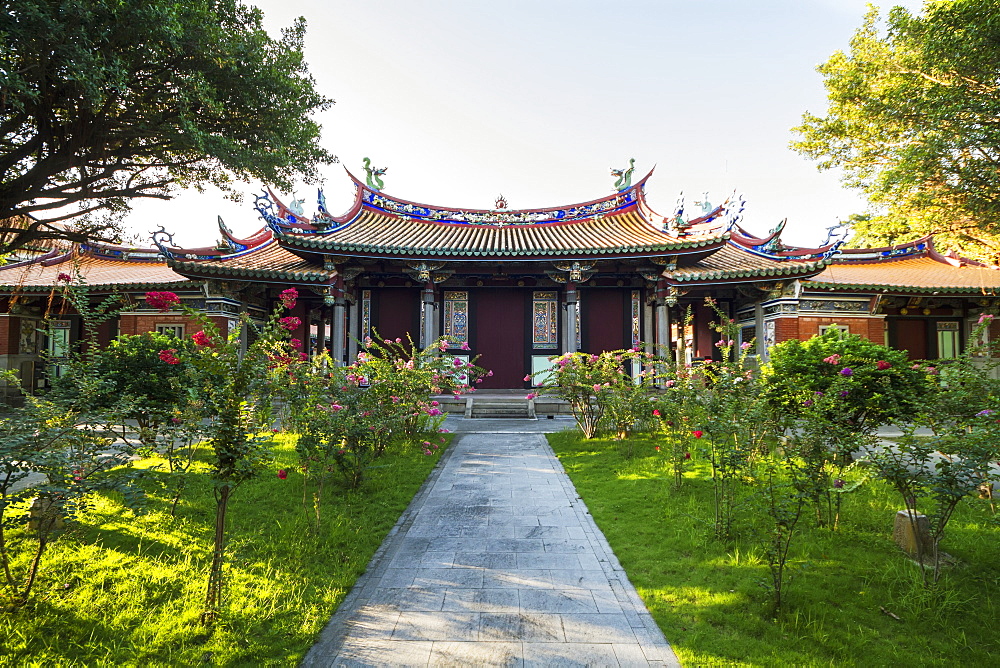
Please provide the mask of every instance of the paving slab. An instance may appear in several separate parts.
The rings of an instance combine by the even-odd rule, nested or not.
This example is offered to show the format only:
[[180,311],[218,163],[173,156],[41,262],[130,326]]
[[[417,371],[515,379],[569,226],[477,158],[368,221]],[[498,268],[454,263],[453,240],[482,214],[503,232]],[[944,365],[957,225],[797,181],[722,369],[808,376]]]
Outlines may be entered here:
[[678,660],[641,601],[542,434],[571,424],[564,420],[449,419],[448,425],[459,434],[303,661],[303,666],[451,665],[502,666],[607,666],[630,665],[680,666]]

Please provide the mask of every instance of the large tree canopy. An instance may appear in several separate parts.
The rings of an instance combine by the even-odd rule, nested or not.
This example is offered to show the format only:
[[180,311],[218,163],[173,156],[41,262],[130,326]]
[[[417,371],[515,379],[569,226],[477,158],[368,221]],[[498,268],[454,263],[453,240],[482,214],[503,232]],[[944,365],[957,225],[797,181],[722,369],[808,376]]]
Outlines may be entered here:
[[233,180],[258,179],[290,190],[293,177],[315,178],[318,165],[335,159],[318,145],[320,127],[311,116],[333,103],[317,92],[302,56],[305,23],[301,18],[274,40],[263,30],[261,11],[230,0],[4,0],[0,20],[0,253],[46,239],[114,238],[118,219],[133,197],[169,198],[177,187],[214,185],[230,192]]
[[846,184],[864,191],[874,207],[869,213],[852,217],[856,243],[876,244],[898,242],[936,232],[940,244],[961,249],[968,254],[995,261],[1000,257],[1000,0],[929,0],[917,16],[900,7],[892,9],[884,25],[873,8],[852,40],[849,53],[837,52],[819,69],[825,80],[830,105],[824,118],[805,113],[803,125],[794,129],[802,137],[791,146],[808,157],[819,160],[819,169],[842,168]]

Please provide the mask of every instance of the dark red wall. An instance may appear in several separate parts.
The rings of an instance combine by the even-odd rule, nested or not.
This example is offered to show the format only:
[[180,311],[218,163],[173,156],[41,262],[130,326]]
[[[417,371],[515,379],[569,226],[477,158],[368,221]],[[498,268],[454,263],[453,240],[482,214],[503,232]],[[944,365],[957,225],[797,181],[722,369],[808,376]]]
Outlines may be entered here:
[[396,288],[384,288],[377,292],[376,312],[373,318],[373,325],[379,336],[384,339],[390,339],[401,338],[405,341],[408,332],[418,346],[420,333],[419,324],[420,291],[416,289]]
[[530,291],[507,288],[473,290],[470,294],[473,321],[471,335],[472,354],[483,354],[476,364],[493,372],[493,376],[485,378],[478,388],[485,389],[525,388],[524,376],[529,371],[525,353],[525,323],[526,299],[530,299]]
[[581,312],[582,348],[584,352],[597,353],[630,347],[631,343],[626,331],[625,322],[625,299],[629,292],[617,289],[581,289]]
[[907,350],[910,360],[926,359],[928,355],[927,336],[927,321],[920,319],[898,319],[895,323],[895,342],[894,347]]

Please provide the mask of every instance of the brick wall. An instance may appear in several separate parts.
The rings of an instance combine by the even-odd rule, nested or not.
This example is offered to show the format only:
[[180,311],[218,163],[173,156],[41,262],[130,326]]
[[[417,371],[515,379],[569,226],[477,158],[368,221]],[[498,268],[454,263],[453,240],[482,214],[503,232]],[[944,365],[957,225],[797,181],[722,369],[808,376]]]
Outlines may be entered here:
[[[797,321],[797,339],[802,340],[807,340],[813,336],[818,335],[820,326],[835,324],[848,327],[851,334],[856,334],[879,344],[884,343],[884,327],[882,318],[821,317],[799,317]],[[786,340],[779,337],[778,341]]]
[[[202,328],[198,322],[184,315],[175,313],[153,314],[140,314],[122,313],[120,317],[120,331],[122,335],[134,335],[154,331],[157,325],[185,325],[185,336],[189,336]],[[225,318],[213,318],[212,320],[219,326],[221,331],[225,334]]]

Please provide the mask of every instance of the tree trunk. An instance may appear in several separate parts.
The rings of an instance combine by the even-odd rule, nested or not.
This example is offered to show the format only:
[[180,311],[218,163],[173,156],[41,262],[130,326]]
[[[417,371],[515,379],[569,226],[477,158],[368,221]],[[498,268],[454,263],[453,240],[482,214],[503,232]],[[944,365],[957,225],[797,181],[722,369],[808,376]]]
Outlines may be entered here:
[[232,490],[228,484],[221,486],[218,490],[216,498],[217,503],[213,558],[209,575],[205,608],[201,618],[202,625],[211,626],[218,616],[221,604],[223,585],[223,574],[225,539],[225,525],[228,503]]

